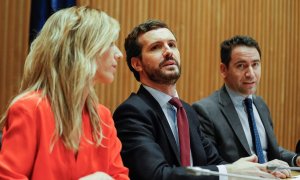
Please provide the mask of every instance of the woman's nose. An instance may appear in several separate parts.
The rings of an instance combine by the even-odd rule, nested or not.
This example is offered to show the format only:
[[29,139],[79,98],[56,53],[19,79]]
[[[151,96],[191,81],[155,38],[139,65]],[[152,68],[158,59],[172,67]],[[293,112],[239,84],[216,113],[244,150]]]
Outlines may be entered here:
[[114,55],[115,59],[120,60],[123,58],[123,55],[119,48],[117,46],[115,47],[116,51]]

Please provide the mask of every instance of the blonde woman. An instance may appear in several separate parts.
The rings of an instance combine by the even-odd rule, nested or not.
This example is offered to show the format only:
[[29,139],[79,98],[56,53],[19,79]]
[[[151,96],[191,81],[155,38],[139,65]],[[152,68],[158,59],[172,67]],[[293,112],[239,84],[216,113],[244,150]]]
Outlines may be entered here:
[[3,142],[0,154],[0,179],[65,179],[128,179],[128,169],[124,167],[120,156],[121,144],[117,137],[110,111],[102,105],[98,105],[98,100],[94,90],[94,83],[109,83],[113,81],[118,61],[123,55],[114,43],[118,39],[119,29],[119,23],[114,19],[101,11],[84,7],[74,7],[58,11],[49,18],[38,36],[32,44],[30,52],[26,59],[20,94],[14,98],[0,122],[0,126],[3,131]]

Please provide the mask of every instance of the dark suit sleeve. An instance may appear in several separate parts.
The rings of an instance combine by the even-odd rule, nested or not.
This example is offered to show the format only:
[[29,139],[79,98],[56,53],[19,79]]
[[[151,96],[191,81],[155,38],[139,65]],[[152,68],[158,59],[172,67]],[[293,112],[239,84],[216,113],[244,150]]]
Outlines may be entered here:
[[[292,163],[293,159],[296,155],[296,153],[290,151],[278,145],[276,137],[274,133],[273,126],[273,122],[272,120],[270,111],[267,105],[263,99],[261,97],[257,96],[256,95],[257,100],[259,103],[259,108],[263,109],[263,110],[267,115],[268,123],[269,123],[268,127],[265,125],[265,129],[268,130],[267,128],[269,128],[271,128],[270,132],[272,133],[272,136],[270,137],[269,150],[270,148],[269,152],[268,152],[271,160],[274,159],[278,159],[282,160],[286,162],[291,166],[295,165]],[[280,153],[279,154],[279,155],[276,154]]]
[[201,130],[205,135],[211,142],[216,148],[217,145],[217,140],[215,136],[216,133],[215,130],[213,122],[209,117],[211,117],[214,115],[209,114],[208,110],[199,102],[195,103],[192,106],[197,113],[198,119],[200,120],[201,124]]
[[235,111],[234,107],[229,104],[226,104],[224,111],[227,110],[225,113],[221,110],[216,97],[216,93],[214,95],[197,102],[192,105],[192,106],[197,113],[201,124],[201,130],[205,135],[212,143],[216,148],[221,157],[227,162],[232,163],[243,157],[249,156],[247,146],[248,148],[248,144],[244,145],[247,141],[243,131],[242,126]]
[[[115,125],[117,129],[119,137],[123,146],[121,154],[123,159],[124,165],[129,168],[129,174],[131,179],[140,179],[147,180],[158,179],[162,180],[167,179],[203,179],[207,180],[212,179],[219,179],[215,176],[196,176],[188,175],[183,167],[177,167],[173,164],[168,163],[169,156],[174,156],[171,152],[166,154],[161,146],[169,147],[169,142],[165,140],[165,134],[160,124],[159,126],[159,118],[156,112],[149,108],[141,101],[135,100],[135,105],[132,103],[126,103],[119,106],[114,113],[113,117],[115,121]],[[214,170],[216,170],[216,166],[214,166]]]
[[298,155],[297,154],[288,150],[285,149],[279,146],[279,153],[281,157],[280,159],[282,159],[282,160],[287,162],[290,166],[295,166],[293,162],[292,162],[294,157]]

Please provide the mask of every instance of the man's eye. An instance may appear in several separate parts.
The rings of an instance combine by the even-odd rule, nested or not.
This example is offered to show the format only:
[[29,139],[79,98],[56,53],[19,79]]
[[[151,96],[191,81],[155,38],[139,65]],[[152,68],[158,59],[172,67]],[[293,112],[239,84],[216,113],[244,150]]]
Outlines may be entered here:
[[157,50],[159,47],[159,45],[154,45],[156,46],[152,46],[151,49],[152,50]]
[[174,43],[169,43],[169,47],[176,47],[176,44]]
[[237,66],[235,66],[239,69],[244,69],[244,64],[237,64]]
[[253,66],[255,68],[259,67],[260,64],[258,63],[253,63],[252,67]]

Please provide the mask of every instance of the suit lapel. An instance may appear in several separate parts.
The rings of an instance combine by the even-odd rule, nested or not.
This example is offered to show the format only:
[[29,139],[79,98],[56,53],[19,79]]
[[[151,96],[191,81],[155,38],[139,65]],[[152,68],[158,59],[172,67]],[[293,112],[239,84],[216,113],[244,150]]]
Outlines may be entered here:
[[[272,147],[267,149],[270,150],[277,149],[275,148],[279,146],[278,145],[276,139],[274,138],[275,136],[273,129],[273,128],[270,124],[268,115],[269,110],[263,105],[264,103],[262,100],[255,96],[253,96],[253,101],[254,105],[255,105],[260,117],[262,122],[265,129],[265,130],[267,137],[268,147]],[[272,154],[277,153],[277,151],[275,152],[271,152],[267,153],[268,155]]]
[[[199,147],[202,147],[203,146],[198,143],[203,141],[200,138],[198,130],[199,131],[200,131],[200,127],[199,123],[198,126],[193,119],[197,119],[197,117],[193,116],[191,111],[190,113],[191,107],[190,109],[189,105],[184,102],[182,102],[183,106],[186,111],[186,113],[188,118],[190,135],[190,145],[193,161],[193,165],[198,166],[207,164],[207,162],[206,158],[203,158],[203,157],[204,151]],[[202,151],[203,153],[201,153]]]
[[225,86],[224,85],[223,87],[219,92],[219,101],[222,113],[224,114],[227,121],[228,121],[232,128],[237,138],[240,142],[249,155],[251,155],[251,151],[249,146],[241,123],[237,113],[230,97],[226,90]]
[[172,150],[176,156],[176,158],[179,164],[180,164],[180,156],[175,139],[171,129],[167,120],[164,114],[162,109],[159,104],[153,96],[141,85],[140,88],[137,93],[143,100],[153,108],[153,112],[157,112],[156,113],[159,118],[161,125],[163,128],[168,140],[170,143]]

